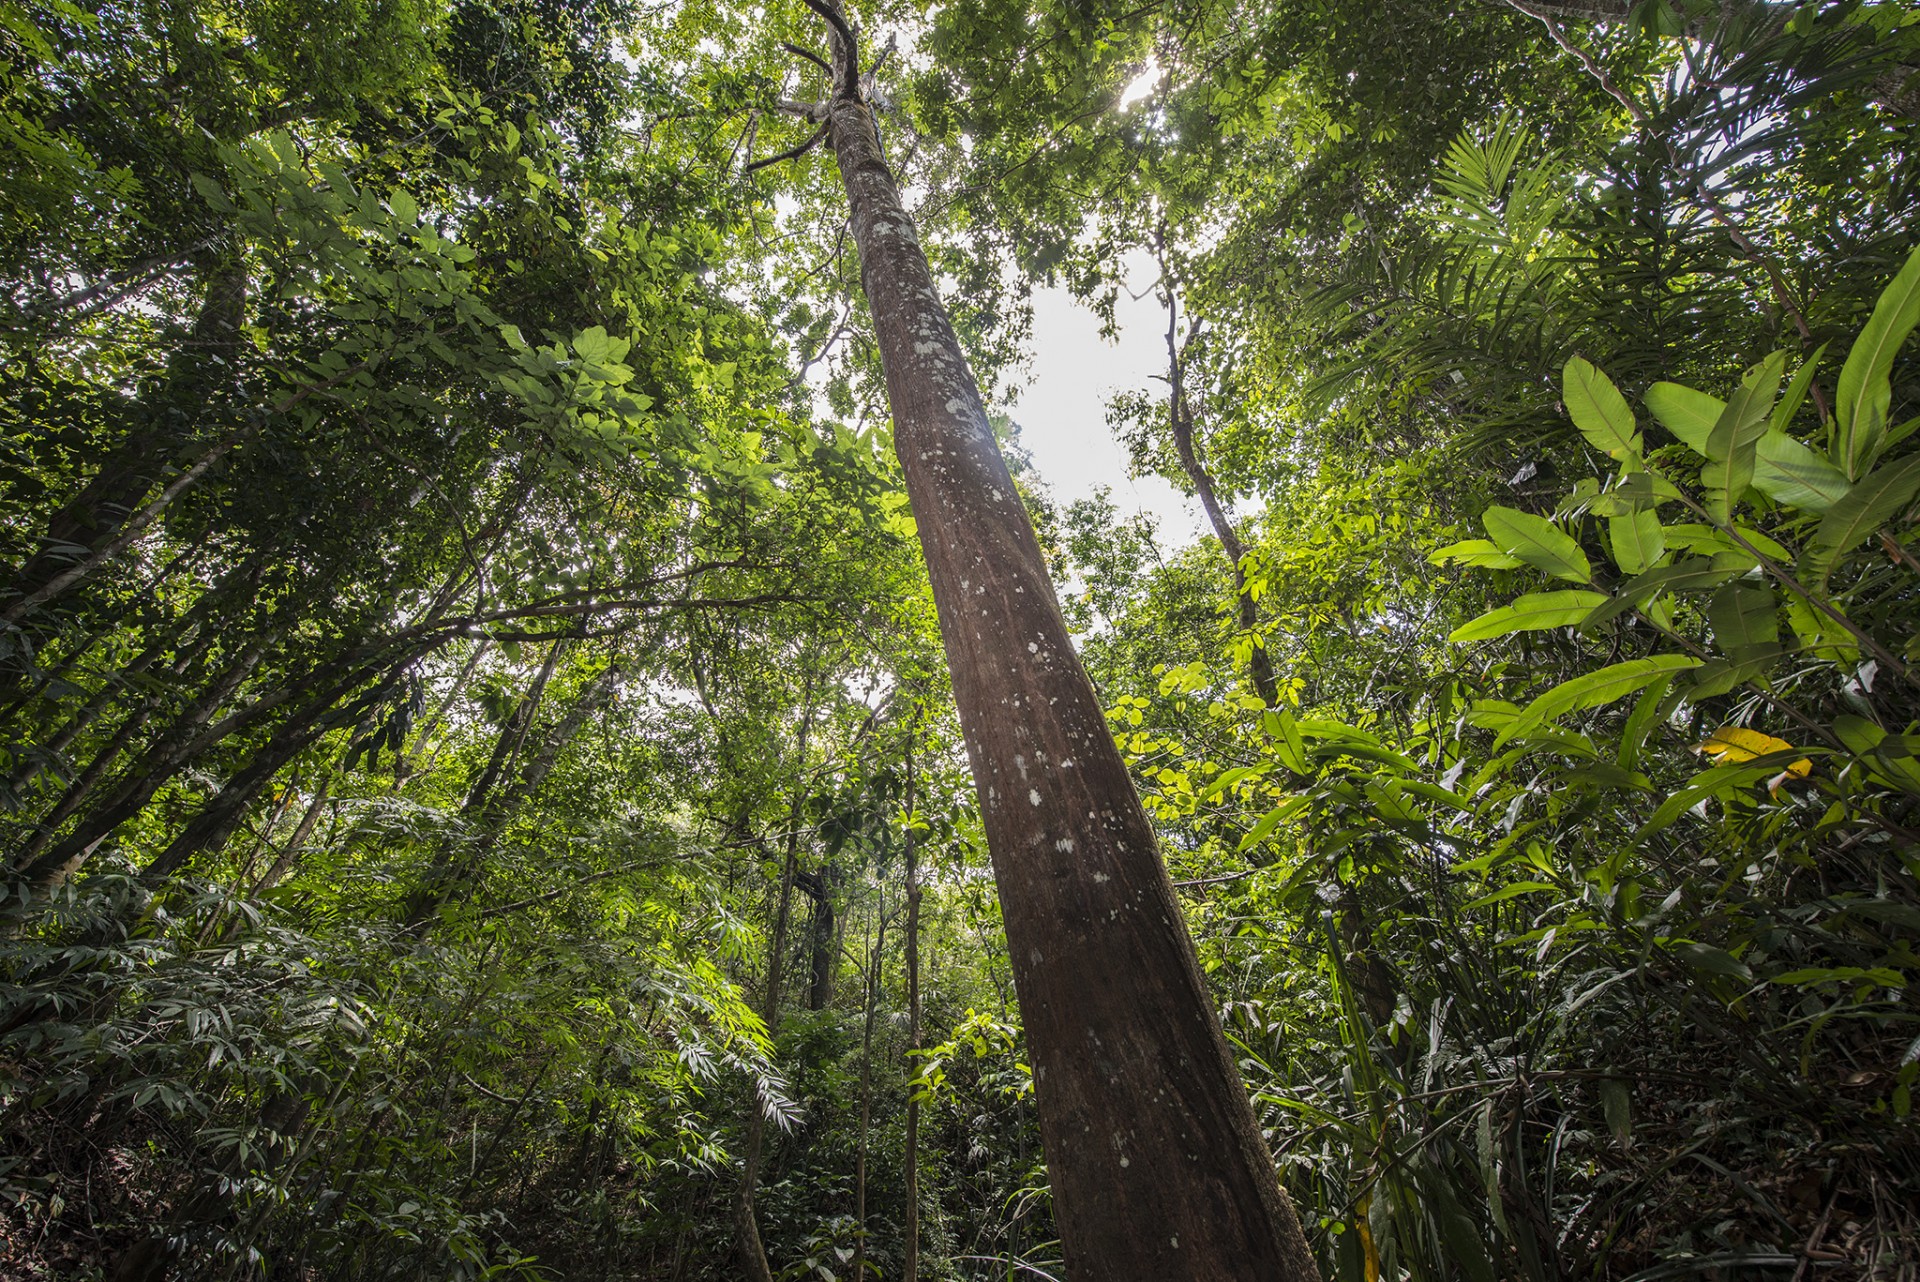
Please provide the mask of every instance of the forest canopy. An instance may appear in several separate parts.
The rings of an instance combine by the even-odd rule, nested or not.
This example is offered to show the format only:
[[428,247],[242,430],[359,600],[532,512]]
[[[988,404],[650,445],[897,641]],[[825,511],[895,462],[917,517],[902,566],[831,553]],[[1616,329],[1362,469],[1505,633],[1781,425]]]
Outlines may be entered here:
[[[1920,719],[1920,11],[1903,0],[993,0],[947,5],[829,0],[0,0],[0,1279],[590,1279],[1563,1282],[1920,1278]],[[1205,536],[1185,543],[1102,494],[1061,499],[1023,449],[1015,392],[1050,356],[1032,324],[1037,291],[1062,288],[1111,325],[1143,262],[1165,331],[1153,379],[1103,407],[1133,469],[1190,495]]]

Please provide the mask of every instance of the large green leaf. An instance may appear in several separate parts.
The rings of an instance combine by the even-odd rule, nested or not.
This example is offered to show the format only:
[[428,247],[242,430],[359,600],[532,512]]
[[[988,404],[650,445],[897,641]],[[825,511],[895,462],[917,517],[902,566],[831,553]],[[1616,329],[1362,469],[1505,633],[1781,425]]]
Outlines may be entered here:
[[1828,345],[1823,343],[1802,364],[1770,416],[1771,431],[1784,433],[1789,431],[1792,420],[1810,390],[1821,359]]
[[1641,453],[1642,438],[1628,403],[1608,377],[1585,359],[1575,356],[1568,361],[1563,372],[1563,399],[1576,426],[1590,443],[1616,460]]
[[1483,514],[1482,521],[1493,543],[1502,551],[1552,575],[1578,583],[1585,583],[1591,580],[1591,568],[1587,558],[1573,539],[1543,517],[1496,505]]
[[1611,703],[1675,673],[1700,666],[1701,660],[1685,655],[1659,655],[1618,663],[1561,683],[1534,700],[1496,739],[1495,750],[1508,740],[1540,724],[1568,713]]
[[1643,510],[1609,518],[1609,540],[1615,562],[1623,573],[1636,575],[1655,565],[1666,552],[1665,534],[1656,513],[1651,510]]
[[1439,549],[1429,555],[1428,560],[1437,565],[1456,563],[1491,569],[1511,569],[1520,567],[1524,562],[1500,550],[1493,542],[1483,539],[1464,540]]
[[1847,494],[1849,483],[1845,475],[1827,459],[1799,441],[1777,430],[1768,430],[1757,444],[1752,484],[1777,502],[1816,513],[1824,513]]
[[1722,524],[1731,520],[1731,509],[1744,494],[1752,479],[1756,445],[1768,426],[1768,418],[1784,372],[1785,353],[1775,353],[1750,370],[1709,433],[1706,448],[1708,461],[1700,473],[1709,511]]
[[1779,635],[1777,604],[1772,590],[1765,582],[1743,578],[1726,584],[1717,590],[1707,606],[1707,617],[1713,629],[1715,644],[1723,653],[1737,660],[1744,660],[1776,645]]
[[1839,556],[1863,542],[1920,493],[1920,454],[1912,454],[1880,468],[1857,483],[1824,516],[1800,562],[1800,571],[1816,585],[1824,583]]
[[1851,479],[1863,477],[1886,445],[1887,419],[1891,401],[1890,371],[1897,353],[1920,320],[1920,249],[1915,249],[1894,281],[1881,294],[1870,320],[1852,346],[1838,380],[1835,410],[1837,429],[1834,460]]
[[1588,616],[1595,607],[1606,602],[1609,597],[1599,592],[1570,589],[1525,595],[1507,606],[1490,611],[1463,625],[1450,634],[1449,641],[1457,643],[1494,638],[1518,632],[1575,625]]
[[1708,394],[1672,382],[1659,382],[1650,387],[1643,400],[1655,418],[1676,437],[1700,455],[1706,456],[1709,436],[1726,407],[1725,402]]

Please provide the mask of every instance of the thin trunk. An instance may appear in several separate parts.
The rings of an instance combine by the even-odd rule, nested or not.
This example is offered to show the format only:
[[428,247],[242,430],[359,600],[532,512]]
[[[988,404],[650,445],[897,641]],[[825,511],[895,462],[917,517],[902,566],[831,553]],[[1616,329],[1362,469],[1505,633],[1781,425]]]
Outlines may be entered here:
[[856,1244],[851,1276],[857,1282],[864,1282],[866,1275],[867,1214],[866,1209],[868,1150],[871,1121],[871,1068],[873,1035],[878,1004],[886,927],[884,896],[877,910],[877,927],[866,970],[860,1085],[860,1117],[856,1148],[855,1199]]
[[424,885],[406,902],[403,918],[407,927],[416,930],[438,911],[455,889],[471,880],[489,852],[496,832],[513,800],[515,789],[501,787],[501,782],[525,744],[559,660],[569,647],[567,641],[552,644],[533,682],[500,731],[488,763],[470,787],[462,809],[462,819],[472,835],[442,845],[439,856]]
[[994,867],[1031,1059],[1066,1269],[1079,1282],[1154,1277],[1201,1282],[1303,1280],[1318,1276],[1226,1044],[1153,832],[1060,613],[1042,553],[992,433],[986,410],[881,150],[871,110],[860,96],[856,49],[835,38],[835,95],[827,110],[893,413],[896,446],[922,542]]
[[107,835],[140,812],[162,786],[215,741],[205,727],[263,658],[265,640],[255,640],[239,653],[194,705],[156,740],[120,780],[118,787],[97,803],[64,840],[52,841],[59,827],[91,793],[106,766],[119,754],[119,744],[109,744],[74,784],[17,857],[24,879],[37,890],[47,890],[64,882]]
[[[919,982],[919,914],[922,891],[918,880],[917,841],[914,829],[916,796],[913,751],[910,741],[906,761],[907,778],[905,848],[907,910],[905,952],[908,992],[908,1025],[909,1081],[920,1068],[917,1052],[921,1049],[921,1002]],[[903,1282],[918,1282],[918,1135],[919,1113],[918,1092],[910,1088],[906,1110],[905,1159],[905,1191],[906,1201]]]
[[1257,694],[1271,707],[1277,705],[1277,685],[1271,660],[1257,631],[1258,612],[1244,569],[1245,548],[1216,494],[1212,480],[1199,458],[1195,440],[1191,402],[1185,390],[1185,363],[1183,346],[1177,342],[1178,297],[1170,275],[1165,282],[1168,307],[1167,343],[1171,391],[1169,410],[1170,425],[1180,462],[1221,544],[1232,573],[1238,625],[1253,641],[1248,673]]
[[279,729],[241,771],[230,777],[169,845],[150,861],[142,873],[149,881],[170,877],[182,870],[199,852],[221,848],[239,825],[255,796],[301,753],[329,732],[351,721],[390,687],[391,679],[352,704],[324,711],[318,716],[293,719]]
[[321,783],[296,828],[278,854],[274,862],[253,886],[249,893],[256,897],[274,888],[292,871],[305,844],[317,824],[328,798],[332,779]]
[[231,441],[210,445],[151,503],[146,498],[190,430],[189,424],[205,411],[216,383],[233,377],[233,360],[244,321],[248,280],[243,264],[231,259],[212,270],[193,331],[174,360],[150,410],[150,421],[138,423],[80,491],[50,517],[40,548],[14,573],[0,610],[0,624],[17,624],[36,608],[45,606],[122,548],[231,447]]
[[809,926],[810,979],[808,997],[808,1010],[817,1012],[826,1009],[831,1002],[835,954],[836,918],[833,896],[834,870],[830,864],[823,864],[816,872],[803,880],[803,887],[813,900]]
[[404,756],[394,771],[396,790],[420,770],[420,759],[427,754],[434,735],[449,710],[470,681],[479,664],[491,647],[491,640],[483,639],[473,647],[472,653],[418,733],[413,749]]
[[[812,694],[810,686],[799,738],[794,793],[787,821],[787,841],[773,935],[770,945],[762,1014],[770,1049],[777,1039],[787,936],[798,865],[800,819],[804,802],[805,758],[812,722]],[[751,1282],[774,1282],[758,1226],[754,1203],[764,1146],[765,1116],[759,1101],[754,1100],[749,1115],[742,1174],[737,1190],[733,1209],[742,1266]]]

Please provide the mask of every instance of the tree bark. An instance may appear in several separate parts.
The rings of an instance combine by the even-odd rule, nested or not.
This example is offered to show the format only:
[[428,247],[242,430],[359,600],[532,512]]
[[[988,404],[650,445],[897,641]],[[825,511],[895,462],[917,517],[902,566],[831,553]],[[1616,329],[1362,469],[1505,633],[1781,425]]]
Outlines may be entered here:
[[1252,638],[1253,646],[1249,661],[1249,676],[1257,694],[1271,707],[1277,704],[1277,686],[1272,664],[1257,630],[1258,612],[1243,566],[1245,548],[1218,498],[1210,476],[1200,461],[1194,439],[1194,425],[1190,399],[1186,393],[1184,347],[1177,342],[1178,297],[1171,276],[1166,283],[1170,393],[1169,420],[1178,456],[1230,564],[1239,626]]
[[[909,1082],[919,1069],[919,1061],[912,1056],[921,1049],[921,1002],[919,982],[919,912],[922,892],[918,880],[917,841],[914,829],[916,800],[913,747],[909,741],[906,764],[907,782],[905,838],[905,874],[907,905],[905,949],[908,995],[908,1020]],[[918,1141],[919,1103],[916,1091],[910,1088],[906,1107],[905,1160],[905,1210],[903,1282],[918,1282],[918,1191]]]
[[799,884],[813,901],[809,925],[810,978],[807,1009],[817,1012],[831,1004],[835,959],[836,915],[833,900],[833,884],[837,877],[832,865],[824,862],[815,873],[803,877]]
[[1317,1273],[1228,1050],[1155,838],[1060,612],[1037,540],[993,436],[983,404],[880,146],[871,111],[858,92],[857,50],[835,38],[836,91],[827,111],[885,374],[896,444],[924,551],[993,863],[1029,1049],[1063,1255],[1074,1282],[1163,1278],[1210,1282],[1316,1278]]
[[873,1034],[880,994],[887,920],[883,895],[876,912],[877,926],[865,969],[863,1032],[859,1091],[860,1099],[860,1116],[856,1147],[855,1202],[856,1243],[851,1275],[855,1282],[865,1282],[867,1245],[867,1177],[869,1138],[871,1123],[871,1078]]
[[[808,685],[806,710],[799,735],[793,798],[787,820],[787,841],[776,912],[775,927],[770,945],[762,1014],[770,1049],[776,1042],[779,1024],[780,1001],[793,894],[797,874],[800,836],[799,823],[805,800],[806,779],[805,762],[812,721],[812,688]],[[758,1099],[754,1101],[749,1115],[742,1173],[733,1208],[741,1264],[750,1282],[774,1282],[758,1226],[754,1204],[764,1147],[765,1115]]]

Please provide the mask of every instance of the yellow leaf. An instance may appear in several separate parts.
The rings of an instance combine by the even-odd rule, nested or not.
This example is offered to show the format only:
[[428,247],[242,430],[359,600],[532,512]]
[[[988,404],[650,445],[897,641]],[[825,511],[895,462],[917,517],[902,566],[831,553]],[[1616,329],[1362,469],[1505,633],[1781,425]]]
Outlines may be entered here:
[[1371,1195],[1362,1195],[1355,1208],[1355,1226],[1363,1247],[1364,1257],[1365,1282],[1380,1282],[1380,1265],[1378,1251],[1370,1229],[1369,1218]]
[[[1749,728],[1728,725],[1717,730],[1696,746],[1695,750],[1712,757],[1717,764],[1731,764],[1752,760],[1763,755],[1791,751],[1794,745],[1786,741]],[[1790,763],[1784,771],[1785,775],[1804,778],[1811,773],[1811,761],[1803,758]]]

